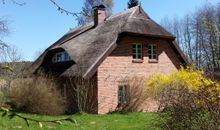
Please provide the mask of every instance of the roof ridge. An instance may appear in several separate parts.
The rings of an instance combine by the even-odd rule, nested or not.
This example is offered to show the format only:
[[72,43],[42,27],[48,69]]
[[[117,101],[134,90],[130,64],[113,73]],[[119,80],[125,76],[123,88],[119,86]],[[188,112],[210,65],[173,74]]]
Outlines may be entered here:
[[[75,31],[78,30],[82,29],[82,30],[72,36],[67,39],[63,41],[59,44],[57,45],[61,45],[67,41],[72,40],[70,39],[74,38],[79,35],[86,32],[94,27],[94,23],[93,22],[89,22],[91,23],[88,23],[85,25],[78,28],[73,29],[73,31],[70,31],[65,34],[70,34],[70,33]],[[114,14],[107,18],[107,20],[112,18],[120,16],[130,12],[132,12],[129,17],[139,8],[140,8],[140,5],[133,7],[128,9],[124,11],[122,11],[116,14]],[[85,30],[82,28],[85,28],[87,27],[89,28]],[[124,26],[127,24],[125,23],[123,26]]]
[[93,22],[90,22],[86,24],[81,26],[77,26],[73,28],[70,29],[66,34],[74,32],[74,31],[82,29],[90,26],[94,24]]
[[[89,22],[91,23],[88,23],[82,26],[77,28],[77,27],[72,29],[65,34],[64,36],[74,32],[75,31],[82,29],[81,30],[82,31],[80,31],[67,39],[58,44],[59,45],[61,45],[67,41],[72,40],[70,39],[74,38],[79,35],[93,28],[94,27],[94,23],[93,22]],[[107,20],[118,16],[123,15],[127,13],[131,12],[133,13],[129,15],[132,15],[136,10],[136,9],[140,8],[140,5],[133,7],[128,9],[124,11],[122,11],[116,14],[114,14],[108,17]],[[85,30],[82,28],[88,28]],[[56,43],[55,46],[57,45]]]
[[139,5],[134,7],[133,7],[129,9],[127,9],[123,11],[117,13],[110,16],[105,20],[107,20],[117,17],[123,15],[127,13],[134,12],[137,8],[141,7]]

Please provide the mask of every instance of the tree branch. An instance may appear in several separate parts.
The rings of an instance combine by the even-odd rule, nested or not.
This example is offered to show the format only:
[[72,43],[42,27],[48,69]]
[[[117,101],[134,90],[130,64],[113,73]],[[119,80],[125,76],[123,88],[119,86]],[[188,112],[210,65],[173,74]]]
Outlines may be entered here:
[[17,0],[2,0],[2,4],[5,4],[7,2],[5,1],[10,1],[14,4],[21,6],[25,5],[27,3],[23,2],[22,3],[15,1]]
[[1,107],[0,110],[0,111],[4,112],[2,113],[2,117],[8,116],[10,120],[11,119],[14,119],[12,118],[17,117],[24,120],[29,128],[30,124],[29,121],[30,123],[30,121],[38,123],[41,128],[43,127],[43,124],[41,123],[52,123],[59,124],[61,125],[63,121],[66,121],[71,122],[77,124],[77,121],[73,119],[70,117],[65,118],[61,119],[51,120],[40,120],[27,117],[21,115],[6,108]]
[[78,15],[82,13],[74,13],[63,8],[59,5],[53,0],[50,0],[50,2],[51,2],[58,8],[56,9],[62,13],[65,13],[67,15],[72,15],[74,17],[78,17],[76,18],[80,17]]

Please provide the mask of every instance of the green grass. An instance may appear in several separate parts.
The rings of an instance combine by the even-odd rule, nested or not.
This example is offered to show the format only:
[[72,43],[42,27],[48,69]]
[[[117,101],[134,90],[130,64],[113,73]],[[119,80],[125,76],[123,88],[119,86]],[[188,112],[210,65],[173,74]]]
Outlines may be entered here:
[[[67,122],[63,122],[62,125],[50,123],[43,123],[43,128],[39,127],[38,123],[30,122],[30,126],[28,127],[25,122],[21,119],[17,117],[14,118],[10,120],[8,117],[0,117],[0,130],[11,130],[15,129],[26,130],[75,130],[159,130],[159,128],[154,127],[155,122],[157,118],[158,117],[156,113],[131,113],[123,114],[113,113],[115,114],[101,115],[95,115],[87,114],[79,115],[81,114],[71,115],[71,118],[76,120],[78,124]],[[48,120],[60,119],[69,116],[62,116],[54,117],[41,115],[25,114],[20,114],[23,116],[30,117],[35,119]]]

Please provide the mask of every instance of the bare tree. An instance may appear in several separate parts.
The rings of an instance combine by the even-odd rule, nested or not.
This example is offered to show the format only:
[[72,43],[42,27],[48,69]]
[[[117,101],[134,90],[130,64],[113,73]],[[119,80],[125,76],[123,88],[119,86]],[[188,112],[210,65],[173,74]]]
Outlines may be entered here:
[[185,15],[186,16],[180,19],[174,18],[173,19],[165,18],[161,21],[162,26],[175,35],[180,46],[185,54],[191,59],[192,63],[194,63],[198,69],[204,69],[213,73],[220,69],[219,58],[220,60],[220,19],[220,4],[216,5],[206,4],[195,11],[194,13]]
[[184,52],[188,49],[187,48],[183,43],[183,35],[182,37],[183,29],[182,22],[179,18],[175,17],[172,19],[168,18],[170,17],[166,17],[161,20],[161,25],[174,35],[176,36],[176,40],[179,45],[183,50]]
[[0,18],[0,74],[1,78],[2,76],[6,78],[10,78],[12,70],[13,70],[13,73],[20,73],[24,66],[22,63],[18,63],[22,60],[22,58],[21,54],[17,47],[14,46],[4,42],[2,39],[10,33],[9,24],[9,20],[5,18]]
[[3,18],[0,18],[0,49],[2,49],[7,46],[3,41],[1,38],[9,33],[8,22],[9,21]]
[[193,38],[192,37],[192,30],[191,25],[190,21],[191,23],[191,17],[190,19],[189,15],[187,15],[184,17],[183,30],[184,44],[186,45],[187,51],[188,52],[186,52],[189,57],[192,61],[194,61],[192,51],[193,47],[192,46],[192,42]]
[[8,35],[10,33],[9,24],[8,20],[4,18],[0,18],[0,58],[1,68],[5,68],[7,66],[9,67],[10,65],[11,70],[15,68],[16,66],[15,62],[20,62],[22,59],[21,53],[19,51],[14,45],[10,45],[6,43],[2,40],[3,37]]

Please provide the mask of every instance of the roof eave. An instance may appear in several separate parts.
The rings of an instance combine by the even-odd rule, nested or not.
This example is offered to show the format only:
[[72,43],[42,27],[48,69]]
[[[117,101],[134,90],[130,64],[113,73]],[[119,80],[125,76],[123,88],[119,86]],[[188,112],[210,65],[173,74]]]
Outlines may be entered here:
[[116,42],[117,38],[115,41],[110,44],[110,45],[105,51],[96,61],[86,72],[83,76],[83,78],[88,78],[92,77],[95,73],[95,71],[96,73],[99,66],[104,60],[109,54],[110,56],[110,54],[117,46]]
[[143,36],[146,37],[159,38],[161,38],[168,39],[173,41],[177,38],[174,36],[165,35],[151,34],[146,34],[138,33],[123,31],[125,32],[123,32],[119,34],[123,36],[124,35],[129,35],[141,37]]
[[171,42],[173,43],[171,44],[173,44],[175,48],[178,52],[180,55],[182,59],[185,63],[185,66],[189,66],[193,64],[190,62],[190,61],[183,52],[178,45],[178,44],[175,40]]

